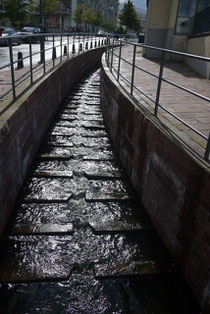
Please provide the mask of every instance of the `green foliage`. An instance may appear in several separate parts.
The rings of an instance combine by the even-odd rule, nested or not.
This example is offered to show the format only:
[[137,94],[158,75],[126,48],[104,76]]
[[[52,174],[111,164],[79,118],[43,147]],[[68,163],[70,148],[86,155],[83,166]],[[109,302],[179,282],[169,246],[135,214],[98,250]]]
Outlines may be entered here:
[[80,26],[80,28],[82,24],[84,24],[87,31],[87,25],[97,26],[98,27],[100,26],[105,29],[112,31],[116,29],[117,25],[115,20],[113,19],[111,19],[111,20],[106,17],[103,17],[102,13],[100,11],[96,11],[88,7],[84,4],[78,4],[75,10],[73,18],[77,25],[77,27]]
[[128,29],[134,31],[135,31],[138,33],[140,33],[141,29],[141,24],[132,1],[128,0],[128,2],[124,4],[124,6],[119,16],[120,24],[126,27],[126,33]]
[[[60,5],[60,0],[42,0],[43,2],[43,15],[46,16],[52,13],[54,13],[59,9]],[[40,5],[35,2],[35,0],[30,0],[30,10],[32,14],[34,12],[39,13],[40,11]]]
[[96,12],[90,8],[89,7],[85,7],[85,8],[82,15],[82,21],[87,27],[87,23],[88,24],[94,25],[96,21],[97,17]]
[[117,26],[116,20],[107,18],[108,17],[104,17],[102,20],[101,25],[103,28],[110,32],[114,32],[112,31],[116,30]]
[[83,4],[78,4],[74,12],[74,14],[73,18],[76,24],[77,24],[77,28],[79,25],[80,27],[83,22],[83,14],[85,10],[85,7],[87,7]]
[[101,12],[99,11],[94,12],[96,13],[96,18],[94,24],[96,26],[100,26],[101,25],[103,20],[103,16]]
[[7,2],[5,2],[5,15],[10,21],[12,25],[18,28],[24,25],[28,20],[28,5],[23,2],[25,1],[21,0],[7,0]]
[[121,26],[120,25],[117,29],[117,33],[120,34],[125,34],[126,33],[125,29]]

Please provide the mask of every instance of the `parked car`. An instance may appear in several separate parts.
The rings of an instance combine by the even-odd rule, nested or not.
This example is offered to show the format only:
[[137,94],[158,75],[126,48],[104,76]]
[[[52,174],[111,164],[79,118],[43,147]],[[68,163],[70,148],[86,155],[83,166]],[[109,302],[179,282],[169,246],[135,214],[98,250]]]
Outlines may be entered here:
[[[21,30],[23,31],[18,32],[20,36],[21,35],[25,35],[20,39],[24,42],[29,43],[30,41],[30,36],[40,34],[41,32],[40,28],[34,27],[25,27]],[[40,41],[40,37],[39,36],[35,36],[31,38],[31,42],[34,43],[38,41]]]
[[11,35],[11,41],[13,45],[15,43],[19,45],[21,44],[21,38],[20,38],[18,33],[16,32],[15,28],[7,27],[0,27],[1,28],[0,35],[0,45],[8,45],[9,43],[9,39],[5,38],[6,37],[10,37]]

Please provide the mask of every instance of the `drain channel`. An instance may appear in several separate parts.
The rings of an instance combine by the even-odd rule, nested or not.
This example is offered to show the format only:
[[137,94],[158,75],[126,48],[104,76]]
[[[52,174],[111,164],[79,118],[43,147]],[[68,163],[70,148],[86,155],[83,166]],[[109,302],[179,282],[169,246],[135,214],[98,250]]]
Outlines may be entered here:
[[77,85],[70,93],[61,107],[55,120],[48,131],[30,171],[4,237],[0,242],[1,257],[0,262],[0,298],[2,313],[143,313],[199,313],[199,308],[157,235],[139,200],[130,186],[113,150],[105,129],[100,104],[100,86],[99,69]]

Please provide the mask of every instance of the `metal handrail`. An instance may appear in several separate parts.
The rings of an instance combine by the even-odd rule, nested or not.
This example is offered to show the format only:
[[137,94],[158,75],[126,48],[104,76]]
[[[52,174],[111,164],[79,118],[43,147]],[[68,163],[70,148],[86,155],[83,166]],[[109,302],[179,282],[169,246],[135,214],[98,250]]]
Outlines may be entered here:
[[[70,54],[73,58],[76,53],[80,53],[89,49],[95,48],[99,46],[98,40],[100,40],[100,46],[103,39],[103,46],[107,45],[106,44],[107,37],[106,35],[91,33],[42,33],[44,34],[24,35],[10,36],[0,37],[0,46],[2,42],[3,44],[8,41],[9,57],[9,63],[0,66],[0,72],[10,67],[11,86],[8,90],[1,94],[0,95],[0,100],[4,100],[6,96],[12,92],[13,94],[12,100],[7,104],[7,108],[11,106],[14,101],[16,101],[19,96],[16,92],[17,87],[23,83],[30,78],[30,83],[25,87],[21,90],[21,94],[31,86],[34,82],[34,74],[39,70],[43,69],[43,74],[40,75],[36,82],[41,79],[45,75],[46,71],[46,66],[52,63],[52,67],[48,72],[52,70],[56,65],[56,60],[60,60],[61,64],[64,60],[65,55],[68,61]],[[21,39],[23,42],[26,38],[29,45],[29,54],[25,56],[21,56],[18,60],[14,60],[13,44],[15,39]],[[23,75],[19,81],[15,80],[15,67],[19,62],[23,62],[28,59],[29,61],[29,71]],[[32,52],[33,40],[36,39],[40,42],[40,48],[38,51]],[[33,62],[33,57],[38,56],[36,55],[40,55],[40,59],[38,63]],[[52,59],[46,58],[46,53],[52,50]],[[53,46],[49,47],[45,47],[45,42],[51,42]],[[58,52],[59,56],[56,55],[56,49],[60,49],[60,53]],[[64,55],[63,50],[66,45],[66,52]],[[58,38],[59,43],[55,42]],[[88,42],[88,45],[85,45],[85,42]],[[0,107],[0,116],[1,114],[1,105]],[[37,69],[38,64],[41,66]],[[6,110],[4,108],[3,112]]]
[[[154,112],[154,116],[157,117],[159,107],[187,127],[201,137],[207,141],[203,159],[209,163],[210,153],[210,132],[208,137],[201,132],[169,110],[160,104],[159,98],[160,98],[161,87],[162,81],[177,88],[187,93],[197,97],[210,103],[210,98],[209,98],[172,81],[163,77],[163,71],[165,64],[165,58],[166,54],[173,54],[184,57],[191,58],[207,62],[210,62],[210,58],[195,55],[156,47],[143,44],[139,44],[134,42],[129,42],[129,43],[125,40],[117,40],[113,38],[107,46],[106,55],[106,61],[108,68],[109,66],[110,71],[118,82],[120,85],[120,78],[129,84],[129,94],[133,97],[138,101],[133,95],[133,91],[135,90],[146,97],[148,99],[155,104]],[[135,61],[137,47],[147,49],[155,50],[161,53],[160,63],[159,74],[157,75],[149,71],[138,66]],[[141,71],[157,79],[158,83],[156,94],[156,98],[153,99],[134,84],[134,77],[136,70]],[[128,60],[122,57],[122,47],[126,44],[131,46],[133,50],[132,60]],[[120,73],[121,61],[123,61],[131,67],[131,77],[130,81],[129,79]],[[115,68],[113,64],[114,57],[118,58],[116,59],[117,67]],[[119,49],[119,55],[115,51],[116,45]]]

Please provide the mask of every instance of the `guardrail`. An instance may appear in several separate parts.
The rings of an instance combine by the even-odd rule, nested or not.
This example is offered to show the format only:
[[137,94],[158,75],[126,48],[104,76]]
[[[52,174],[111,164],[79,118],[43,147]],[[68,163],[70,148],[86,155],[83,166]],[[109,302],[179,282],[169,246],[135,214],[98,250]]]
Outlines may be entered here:
[[[198,135],[206,141],[206,145],[204,155],[203,157],[205,161],[209,162],[210,152],[210,131],[208,136],[207,136],[198,130],[169,110],[162,105],[161,106],[160,100],[161,86],[162,82],[165,82],[187,93],[195,96],[210,103],[210,98],[204,96],[177,83],[163,77],[163,72],[167,53],[168,54],[172,54],[186,58],[186,57],[204,61],[206,62],[210,62],[210,58],[184,53],[179,52],[167,49],[163,49],[155,47],[142,44],[130,43],[124,40],[116,40],[114,37],[108,46],[107,44],[106,55],[106,63],[116,80],[120,83],[120,78],[124,80],[129,86],[129,94],[133,97],[138,101],[136,97],[135,98],[133,94],[134,90],[148,99],[154,104],[154,116],[157,117],[158,112],[159,108],[163,109],[165,112],[180,122]],[[136,53],[137,47],[145,49],[149,49],[157,51],[160,53],[160,61],[159,76],[136,65]],[[134,81],[134,76],[136,71],[140,71],[150,75],[158,80],[156,95],[156,98],[154,99],[141,90],[138,86],[135,86]],[[127,60],[122,57],[122,49],[125,44],[129,44],[133,51],[133,56],[131,61]],[[121,61],[125,62],[131,66],[131,80],[128,80],[128,77],[122,75],[121,71]],[[118,47],[118,53],[114,52],[117,45]],[[114,66],[114,56],[115,58],[115,63],[118,66]]]
[[[7,95],[12,93],[12,99],[8,100],[10,105],[33,84],[42,78],[47,73],[53,69],[57,65],[64,61],[69,59],[70,54],[72,58],[77,53],[100,46],[106,45],[106,36],[97,34],[85,33],[43,33],[45,34],[31,35],[32,36],[27,35],[0,37],[0,46],[7,44],[9,52],[9,61],[0,66],[0,71],[9,70],[10,72],[10,87],[0,95],[0,101],[4,100]],[[17,42],[17,38],[20,38],[22,42],[27,44],[24,49],[27,50],[27,46],[29,51],[24,53],[25,55],[18,53],[19,57],[15,60],[14,49],[15,49],[14,42]],[[21,69],[24,62],[28,63],[23,74],[20,78],[16,79],[15,74],[17,74],[17,69]],[[28,80],[29,81],[21,90],[17,96],[17,88]],[[17,54],[17,47],[16,52]]]

